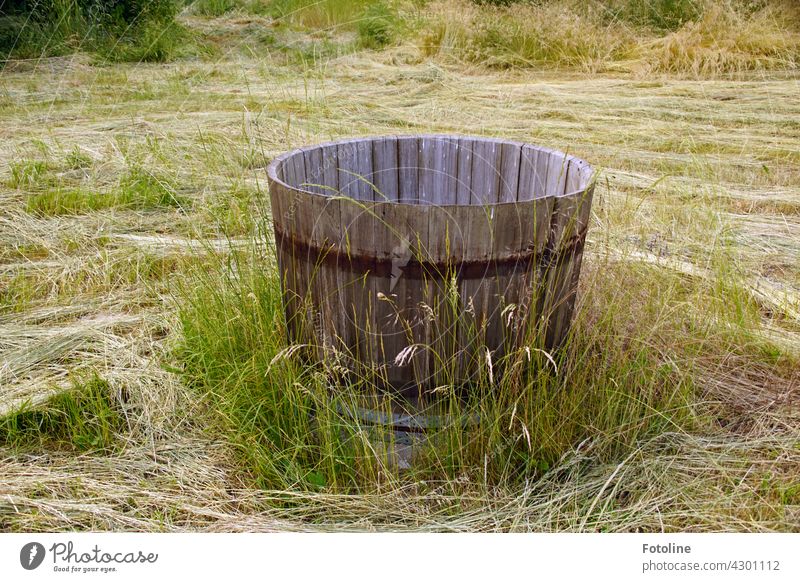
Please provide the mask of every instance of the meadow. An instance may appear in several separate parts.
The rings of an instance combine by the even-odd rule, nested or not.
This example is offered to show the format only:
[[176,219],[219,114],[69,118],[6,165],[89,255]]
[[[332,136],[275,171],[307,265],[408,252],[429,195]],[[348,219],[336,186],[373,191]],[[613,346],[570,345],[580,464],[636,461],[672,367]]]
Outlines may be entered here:
[[[199,0],[176,8],[177,17],[134,40],[125,35],[95,39],[82,16],[52,44],[14,44],[0,71],[0,523],[0,531],[98,530],[189,531],[800,531],[800,153],[800,11],[790,2],[720,0],[481,2],[462,0],[384,2]],[[271,158],[294,147],[351,136],[448,132],[503,137],[568,151],[599,169],[574,323],[565,349],[554,355],[531,349],[510,355],[501,377],[489,359],[474,399],[456,403],[479,416],[478,426],[447,426],[414,467],[400,470],[357,421],[340,413],[353,392],[331,383],[338,362],[309,365],[287,341],[264,170]]]

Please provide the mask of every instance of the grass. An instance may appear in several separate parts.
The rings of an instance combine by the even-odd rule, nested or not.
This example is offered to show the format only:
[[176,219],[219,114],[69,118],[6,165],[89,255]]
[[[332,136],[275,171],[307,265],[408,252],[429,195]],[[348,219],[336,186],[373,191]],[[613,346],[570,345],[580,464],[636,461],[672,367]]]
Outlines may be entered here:
[[105,61],[163,62],[172,58],[179,52],[180,45],[188,39],[185,29],[174,21],[180,4],[174,0],[160,0],[149,2],[139,2],[135,0],[123,0],[112,5],[82,0],[43,0],[33,3],[18,3],[5,5],[0,13],[0,54],[5,58],[35,59],[72,53],[79,50],[96,51]]
[[27,402],[15,411],[4,416],[0,422],[0,442],[4,446],[29,449],[39,446],[67,447],[76,451],[110,451],[118,445],[117,436],[124,428],[124,419],[119,405],[108,383],[95,373],[82,378],[73,378],[71,388],[53,395],[43,404],[32,408]]
[[94,48],[97,54],[98,60],[103,63],[114,62],[155,63],[166,62],[182,56],[193,56],[201,51],[192,46],[192,37],[180,23],[173,21],[165,22],[156,20],[144,22],[131,29],[127,29],[119,35],[111,35],[104,37],[96,43]]
[[680,29],[640,50],[644,56],[646,69],[655,72],[667,72],[689,74],[699,77],[753,70],[776,69],[796,66],[800,53],[796,25],[797,13],[789,7],[785,12],[780,6],[771,5],[754,15],[745,16],[722,5],[712,5],[697,22],[689,22]]
[[47,166],[46,162],[38,161],[29,161],[25,162],[17,162],[12,164],[10,170],[10,177],[6,182],[7,186],[14,188],[21,188],[35,185],[38,182],[44,177],[47,172]]
[[[636,0],[614,0],[601,3],[609,19],[622,21],[637,25],[650,27],[657,30],[674,31],[691,22],[696,22],[702,19],[707,3],[703,0],[656,0],[649,2],[640,2]],[[733,2],[728,5],[733,7]]]
[[458,2],[436,2],[428,18],[428,25],[421,28],[423,54],[496,68],[547,66],[588,70],[628,70],[644,74],[659,72],[706,77],[753,70],[792,68],[796,65],[800,47],[797,9],[787,4],[766,3],[756,10],[748,9],[747,4],[733,1],[671,0],[644,2],[622,0],[590,3],[537,3],[493,8],[469,8]]
[[216,19],[232,13],[268,19],[283,38],[305,30],[315,31],[310,40],[282,42],[261,26],[253,33],[285,53],[307,52],[308,45],[313,45],[312,58],[325,58],[329,53],[379,49],[396,44],[415,49],[424,57],[499,69],[548,67],[594,71],[623,70],[641,74],[666,73],[704,77],[758,70],[794,68],[800,53],[800,15],[792,2],[781,0],[754,3],[741,0],[660,0],[653,2],[614,0],[539,2],[474,2],[447,0],[421,3],[407,0],[345,2],[341,0],[198,0],[192,3],[176,21],[177,4],[171,0],[156,2],[136,17],[127,24],[101,18],[95,23],[80,2],[53,2],[57,9],[46,17],[28,19],[15,13],[0,17],[0,44],[12,57],[32,59],[82,50],[94,51],[99,62],[159,62],[198,57],[211,59],[225,49],[228,32],[214,33],[213,25],[198,31],[184,24],[186,18]]
[[65,164],[68,169],[75,170],[84,170],[90,168],[92,165],[93,161],[92,157],[78,147],[76,145],[66,157]]
[[278,0],[269,4],[271,14],[282,21],[309,29],[349,28],[355,25],[369,6],[376,3],[365,0],[357,0],[350,2],[343,2],[339,0]]
[[197,0],[191,4],[191,8],[194,13],[204,16],[211,17],[219,17],[237,8],[239,3],[235,0]]
[[[89,57],[6,64],[1,80],[9,105],[0,109],[0,130],[8,140],[0,155],[0,420],[4,437],[0,450],[0,529],[5,531],[90,530],[183,531],[797,531],[800,469],[798,223],[796,47],[792,12],[772,3],[714,18],[712,3],[704,4],[702,20],[666,26],[577,10],[550,45],[543,43],[549,4],[497,8],[434,1],[423,7],[387,2],[403,31],[383,49],[356,50],[363,6],[290,7],[260,44],[268,19],[241,5],[213,19],[187,12],[180,21],[197,39],[220,44],[216,54],[156,64],[101,64]],[[330,389],[337,361],[311,366],[287,339],[274,260],[263,168],[270,158],[294,147],[340,137],[426,131],[495,135],[569,150],[603,169],[595,196],[575,321],[567,347],[551,361],[538,352],[508,355],[509,375],[484,372],[474,401],[442,397],[442,405],[480,414],[477,427],[443,426],[416,466],[400,472],[365,426],[340,412],[359,392]],[[513,9],[532,18],[511,19]]]
[[358,23],[357,31],[360,44],[365,48],[376,49],[381,49],[391,44],[395,41],[399,31],[399,23],[397,15],[386,5],[382,3],[375,3],[366,8],[361,19]]
[[[166,285],[173,274],[183,268],[185,260],[177,257],[165,256],[134,249],[123,249],[119,251],[103,249],[91,256],[76,260],[74,256],[63,257],[63,270],[56,273],[34,269],[17,273],[5,279],[0,287],[1,313],[19,312],[38,304],[57,306],[69,305],[71,299],[78,293],[96,297],[119,292],[124,289],[140,291],[143,301],[152,302],[153,288]],[[129,297],[133,304],[135,297]]]
[[[203,218],[202,223],[203,227],[209,227],[209,231],[232,237],[246,236],[253,232],[257,225],[258,218],[253,212],[254,201],[258,199],[259,192],[241,184],[234,184],[229,187],[225,188],[211,196],[202,211]],[[197,225],[192,232],[196,233],[201,229]]]
[[626,26],[619,24],[601,24],[581,12],[564,11],[562,6],[551,4],[505,7],[492,10],[469,8],[455,2],[437,4],[430,25],[423,28],[421,41],[422,54],[494,68],[528,68],[542,65],[593,70],[606,67],[610,63],[627,59],[636,43],[634,36]]
[[242,452],[244,464],[258,486],[273,489],[314,488],[322,481],[330,492],[371,492],[383,482],[449,481],[468,474],[475,494],[492,487],[516,487],[553,466],[579,442],[591,440],[596,454],[607,461],[629,455],[637,443],[665,432],[686,431],[700,421],[693,379],[694,360],[711,340],[699,334],[692,345],[683,345],[685,352],[658,339],[657,333],[669,335],[689,323],[681,317],[662,318],[664,313],[687,301],[687,292],[674,276],[652,284],[663,291],[644,299],[632,295],[621,282],[632,277],[656,277],[660,274],[634,270],[613,279],[591,274],[590,290],[567,347],[554,361],[558,374],[542,355],[522,350],[493,363],[495,367],[516,371],[493,382],[486,368],[476,382],[476,400],[445,399],[445,408],[480,417],[479,427],[451,425],[430,437],[432,442],[451,444],[422,452],[427,458],[408,472],[400,472],[384,454],[371,450],[371,440],[379,437],[334,411],[353,405],[354,394],[370,383],[366,377],[339,389],[330,384],[334,359],[317,368],[303,365],[298,348],[288,350],[276,271],[262,267],[270,255],[221,256],[217,271],[204,270],[191,276],[181,318],[185,340],[180,354],[186,381],[208,401],[221,427]]
[[[616,463],[636,453],[641,443],[668,435],[712,431],[715,417],[723,413],[718,406],[704,401],[697,377],[709,366],[722,366],[731,355],[767,362],[776,378],[792,384],[798,360],[760,336],[761,305],[731,266],[736,260],[720,225],[716,225],[717,251],[705,258],[713,264],[712,287],[704,276],[688,282],[679,274],[596,257],[592,271],[584,275],[584,297],[565,348],[552,355],[522,349],[486,363],[466,398],[451,391],[437,405],[464,417],[480,419],[477,425],[449,424],[433,432],[411,469],[399,467],[387,450],[374,444],[395,438],[389,433],[362,425],[341,411],[360,405],[360,394],[376,382],[368,372],[357,368],[339,380],[345,355],[329,355],[318,366],[309,366],[307,345],[292,345],[284,325],[279,278],[272,265],[270,245],[266,238],[249,253],[233,251],[217,257],[215,267],[190,273],[182,295],[180,317],[184,340],[176,357],[186,382],[207,402],[219,431],[234,443],[253,486],[277,490],[314,490],[321,488],[330,493],[374,493],[384,487],[400,487],[420,481],[443,483],[471,499],[497,487],[509,493],[544,474],[572,453],[577,443],[590,442],[597,462]],[[698,227],[701,210],[686,223]],[[434,320],[442,317],[437,306],[431,307]],[[704,312],[686,307],[703,304]],[[421,351],[441,349],[434,346],[421,346]],[[492,368],[506,373],[494,378]],[[454,487],[460,478],[469,485]],[[448,383],[444,373],[439,391]]]
[[[186,198],[179,194],[167,178],[157,176],[141,168],[133,168],[120,179],[119,185],[110,192],[103,192],[82,188],[54,188],[32,193],[26,198],[26,210],[33,214],[51,216],[78,214],[107,209],[147,210],[168,207],[182,209],[188,202]],[[20,180],[14,180],[12,175],[12,183],[21,184]]]

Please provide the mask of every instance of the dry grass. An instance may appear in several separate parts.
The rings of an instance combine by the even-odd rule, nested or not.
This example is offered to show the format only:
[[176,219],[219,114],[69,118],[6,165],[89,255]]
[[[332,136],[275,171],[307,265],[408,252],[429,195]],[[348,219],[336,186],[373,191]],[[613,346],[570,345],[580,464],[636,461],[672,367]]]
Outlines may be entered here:
[[419,41],[422,54],[476,66],[494,68],[539,67],[576,68],[587,71],[605,70],[611,63],[625,60],[636,46],[637,38],[630,26],[620,23],[606,23],[594,15],[561,3],[528,4],[509,8],[489,8],[452,1],[434,3],[427,16],[430,20],[422,30]]
[[743,17],[722,4],[710,4],[701,20],[687,24],[672,34],[645,45],[640,51],[644,63],[643,73],[662,72],[685,74],[701,77],[755,70],[796,68],[800,59],[800,36],[797,31],[798,14],[796,7],[788,3],[771,5],[749,17]]
[[[651,59],[653,70],[704,75],[711,69],[744,71],[738,81],[600,74],[488,70],[458,61],[424,60],[408,46],[313,61],[301,70],[278,51],[239,51],[234,45],[217,60],[95,68],[79,56],[3,70],[0,78],[0,134],[4,139],[0,201],[0,415],[28,400],[45,407],[49,393],[65,388],[73,372],[92,369],[107,381],[126,418],[120,448],[109,454],[82,453],[52,447],[0,448],[0,530],[92,529],[242,531],[296,530],[577,531],[783,531],[800,529],[800,401],[798,296],[800,292],[800,189],[797,77],[794,71],[769,73],[773,60],[752,66],[689,52],[680,70]],[[361,495],[253,489],[237,464],[229,441],[206,430],[204,403],[163,365],[180,336],[173,291],[184,260],[203,265],[209,250],[248,242],[264,181],[262,167],[268,158],[291,147],[346,135],[425,131],[500,135],[570,150],[601,167],[582,289],[587,322],[600,315],[591,302],[618,262],[632,296],[650,297],[660,280],[685,292],[685,302],[665,304],[657,321],[679,313],[691,323],[680,336],[652,337],[665,343],[690,341],[700,327],[709,340],[691,362],[698,406],[707,421],[695,430],[665,431],[635,444],[624,457],[610,461],[599,451],[603,435],[573,445],[545,476],[515,490],[485,488],[472,482],[414,483]],[[30,196],[52,188],[45,178],[73,187],[114,188],[134,163],[168,178],[191,205],[88,209],[82,214],[54,215],[26,211]],[[253,30],[235,17],[223,21],[233,43],[250,41]],[[673,33],[688,47],[702,22]],[[735,297],[741,318],[732,320],[720,300]],[[46,170],[14,176],[14,166],[38,163]],[[763,58],[792,62],[767,51]],[[653,43],[652,55],[669,48]]]
[[733,0],[712,0],[684,4],[703,8],[700,14],[688,13],[685,21],[676,21],[674,30],[647,27],[648,19],[641,19],[642,10],[625,10],[623,6],[651,6],[650,20],[659,13],[658,3],[630,2],[547,2],[492,9],[467,5],[457,0],[435,2],[425,15],[426,25],[422,27],[419,42],[423,54],[481,67],[500,68],[522,67],[571,68],[587,71],[628,71],[644,76],[659,73],[706,78],[756,70],[782,70],[794,68],[800,58],[800,15],[792,2],[771,2],[754,11],[746,8],[744,3]]

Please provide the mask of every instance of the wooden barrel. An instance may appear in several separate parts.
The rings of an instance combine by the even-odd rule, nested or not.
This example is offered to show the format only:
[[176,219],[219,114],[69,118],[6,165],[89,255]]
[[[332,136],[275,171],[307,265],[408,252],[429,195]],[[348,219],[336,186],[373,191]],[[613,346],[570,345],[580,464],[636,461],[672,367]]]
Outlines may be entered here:
[[277,157],[268,167],[269,190],[287,323],[292,341],[311,346],[316,357],[354,371],[368,370],[387,385],[399,389],[466,384],[489,366],[497,373],[504,356],[528,346],[552,351],[563,343],[572,314],[593,193],[593,171],[586,162],[558,151],[511,141],[467,136],[421,135],[354,139],[301,148]]

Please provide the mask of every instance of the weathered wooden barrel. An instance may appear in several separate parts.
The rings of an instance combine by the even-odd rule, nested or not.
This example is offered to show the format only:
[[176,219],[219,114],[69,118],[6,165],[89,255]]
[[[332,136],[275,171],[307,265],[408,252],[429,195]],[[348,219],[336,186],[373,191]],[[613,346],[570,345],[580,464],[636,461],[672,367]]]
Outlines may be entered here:
[[346,370],[369,370],[386,385],[399,389],[468,384],[507,355],[532,346],[550,351],[562,345],[571,320],[594,187],[592,168],[584,161],[561,152],[512,141],[467,136],[423,135],[354,139],[295,149],[274,159],[268,168],[268,181],[286,317],[291,340],[311,346],[317,359],[340,363]]

